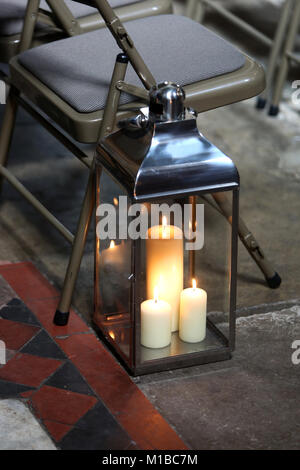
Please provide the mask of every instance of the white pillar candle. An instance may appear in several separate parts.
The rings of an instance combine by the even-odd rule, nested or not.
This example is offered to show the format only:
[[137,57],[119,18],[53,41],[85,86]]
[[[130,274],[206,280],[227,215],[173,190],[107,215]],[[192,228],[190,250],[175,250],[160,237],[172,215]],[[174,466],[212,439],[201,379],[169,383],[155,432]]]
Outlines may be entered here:
[[149,348],[162,348],[168,346],[171,341],[171,307],[167,302],[158,299],[157,289],[155,289],[154,299],[145,301],[141,305],[141,344]]
[[199,342],[205,339],[206,333],[206,323],[207,301],[207,292],[196,287],[196,281],[193,279],[193,287],[185,289],[181,292],[180,307],[179,336],[181,340],[191,343]]
[[167,225],[165,220],[163,220],[163,225],[151,227],[148,231],[148,238],[146,241],[146,266],[147,296],[148,298],[152,296],[155,286],[159,286],[159,297],[171,305],[172,315],[172,331],[177,331],[179,326],[179,318],[180,296],[183,286],[183,240],[182,231],[179,227]]

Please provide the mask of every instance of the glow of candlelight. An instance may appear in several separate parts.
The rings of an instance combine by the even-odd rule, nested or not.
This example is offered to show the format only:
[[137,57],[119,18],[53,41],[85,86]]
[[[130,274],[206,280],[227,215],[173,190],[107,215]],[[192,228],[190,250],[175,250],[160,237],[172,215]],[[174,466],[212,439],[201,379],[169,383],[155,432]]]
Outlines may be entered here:
[[162,221],[163,232],[162,235],[164,239],[166,236],[167,219],[167,217],[165,216],[163,216]]
[[158,301],[158,286],[155,286],[154,289],[154,300],[156,304]]

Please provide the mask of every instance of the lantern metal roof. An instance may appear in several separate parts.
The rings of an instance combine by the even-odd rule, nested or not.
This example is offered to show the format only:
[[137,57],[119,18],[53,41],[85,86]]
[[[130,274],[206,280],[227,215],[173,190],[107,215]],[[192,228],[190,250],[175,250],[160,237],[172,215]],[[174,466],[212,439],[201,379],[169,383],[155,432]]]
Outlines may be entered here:
[[176,83],[166,81],[155,85],[149,90],[149,119],[142,114],[120,122],[119,125],[122,129],[102,139],[97,148],[98,158],[113,177],[120,180],[135,200],[155,199],[164,197],[230,189],[239,185],[239,176],[233,161],[200,134],[195,117],[186,118],[186,111],[184,106],[185,94],[183,89]]
[[183,120],[151,123],[150,120],[143,129],[133,122],[131,127],[124,128],[108,136],[101,141],[97,149],[98,157],[106,169],[111,175],[122,183],[133,196],[135,200],[155,199],[163,197],[231,189],[239,185],[239,177],[238,172],[232,160],[205,138],[198,130],[195,118]]

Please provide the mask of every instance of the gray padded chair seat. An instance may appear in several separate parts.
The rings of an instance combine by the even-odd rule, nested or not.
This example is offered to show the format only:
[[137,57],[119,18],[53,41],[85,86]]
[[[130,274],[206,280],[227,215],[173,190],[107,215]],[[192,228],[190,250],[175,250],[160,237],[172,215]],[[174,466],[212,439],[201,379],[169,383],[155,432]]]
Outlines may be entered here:
[[[157,82],[165,80],[172,80],[182,85],[186,85],[229,73],[239,69],[245,64],[245,56],[229,43],[199,24],[185,17],[173,15],[162,15],[129,22],[126,26],[138,49],[151,71]],[[18,55],[18,62],[77,111],[83,113],[90,113],[104,108],[116,56],[120,51],[108,29],[103,29],[41,46]],[[132,84],[141,85],[140,81],[129,64],[125,81]],[[120,99],[122,104],[133,101],[133,97],[123,94]]]
[[[23,20],[25,15],[27,0],[0,0],[0,36],[8,36],[21,33],[23,26]],[[74,17],[79,18],[97,13],[97,10],[84,4],[77,3],[71,0],[65,0],[66,5],[69,7]],[[141,0],[110,0],[110,5],[114,8],[139,2]],[[40,6],[45,9],[49,10],[46,0],[42,0]]]

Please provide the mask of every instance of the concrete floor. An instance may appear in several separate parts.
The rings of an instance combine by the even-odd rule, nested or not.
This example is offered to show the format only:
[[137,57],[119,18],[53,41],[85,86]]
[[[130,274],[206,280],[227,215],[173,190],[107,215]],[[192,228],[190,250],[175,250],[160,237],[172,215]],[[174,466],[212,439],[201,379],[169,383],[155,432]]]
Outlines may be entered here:
[[0,400],[0,450],[56,450],[56,448],[47,434],[32,414],[25,404],[18,400],[12,399],[5,400]]
[[300,339],[300,305],[285,310],[239,318],[237,324],[237,348],[232,360],[220,363],[161,373],[138,379],[140,388],[166,418],[192,449],[228,450],[227,449],[253,450],[300,449],[300,400],[299,396],[300,376],[300,365],[293,364],[292,355],[295,351],[292,347],[293,342]]
[[[240,316],[252,316],[239,319],[237,352],[231,362],[154,375],[140,379],[139,386],[193,448],[300,448],[299,421],[299,367],[291,363],[291,342],[300,338],[299,316],[300,294],[300,251],[299,247],[300,213],[300,116],[291,103],[292,88],[289,83],[285,91],[285,98],[279,118],[272,119],[254,109],[254,99],[203,114],[198,119],[199,130],[233,159],[239,168],[241,179],[241,213],[284,281],[280,289],[274,291],[266,287],[262,276],[242,246],[240,245],[238,286],[238,307]],[[21,111],[19,115],[9,165],[12,170],[64,223],[74,230],[84,192],[87,176],[83,167],[58,143]],[[70,249],[67,243],[9,187],[5,184],[0,213],[0,260],[18,261],[31,259],[56,286],[61,287]],[[74,306],[89,320],[92,311],[93,275],[93,237],[91,229],[74,298]],[[241,37],[234,33],[232,40],[261,60],[266,61],[266,51],[251,42],[241,42]],[[210,17],[208,21],[224,31],[224,25]],[[291,77],[297,76],[299,69],[294,69]],[[225,35],[230,36],[233,30],[227,29]],[[0,107],[0,120],[4,110]]]

